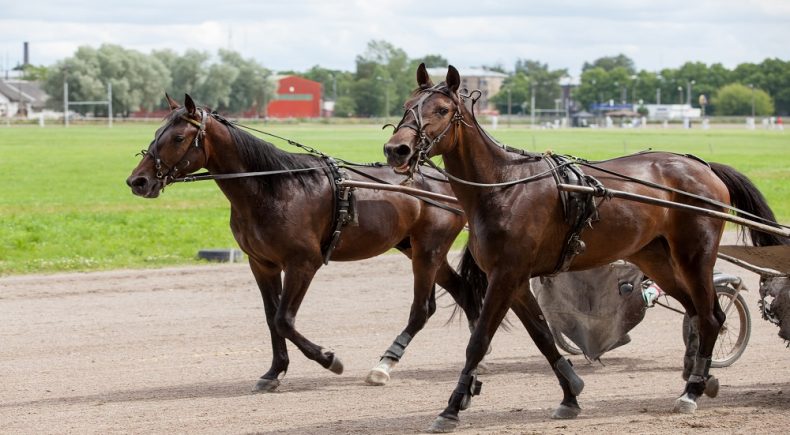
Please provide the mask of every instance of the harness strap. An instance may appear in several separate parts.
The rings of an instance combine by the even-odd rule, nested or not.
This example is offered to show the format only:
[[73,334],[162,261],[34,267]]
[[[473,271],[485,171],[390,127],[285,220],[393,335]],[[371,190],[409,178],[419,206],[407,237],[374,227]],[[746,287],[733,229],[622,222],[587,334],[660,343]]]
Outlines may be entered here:
[[[465,213],[461,210],[447,205],[429,198],[422,197],[404,192],[402,193],[416,198],[428,204],[445,210],[459,215],[463,215]],[[387,181],[361,171],[349,166],[344,166],[344,168],[369,179],[381,184],[385,184],[392,185],[392,183],[387,182]]]
[[[593,194],[575,193],[560,191],[559,193],[566,222],[570,227],[565,239],[561,253],[552,275],[554,275],[567,270],[575,257],[583,252],[587,248],[581,238],[581,234],[585,227],[591,226],[592,222],[598,220],[598,214]],[[550,167],[555,168],[554,177],[558,184],[585,185],[591,185],[597,190],[603,187],[601,183],[593,177],[585,174],[567,156],[551,155],[546,160]]]
[[341,170],[334,159],[330,157],[323,157],[326,163],[327,173],[335,198],[332,231],[328,243],[322,247],[323,260],[325,265],[329,263],[331,255],[339,242],[343,227],[357,219],[352,214],[353,188],[348,186],[338,185],[341,181],[348,178],[347,174]]

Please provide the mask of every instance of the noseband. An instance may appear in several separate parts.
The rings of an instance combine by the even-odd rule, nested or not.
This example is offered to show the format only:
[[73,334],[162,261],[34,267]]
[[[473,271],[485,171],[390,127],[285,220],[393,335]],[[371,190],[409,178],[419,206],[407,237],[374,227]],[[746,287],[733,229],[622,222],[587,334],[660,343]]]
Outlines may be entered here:
[[[410,165],[409,173],[413,173],[417,165],[428,159],[428,156],[433,147],[443,139],[452,127],[461,124],[469,126],[464,120],[459,105],[454,99],[445,85],[441,84],[420,91],[422,94],[416,103],[407,109],[401,120],[395,128],[393,134],[402,128],[408,128],[414,130],[417,134],[419,139],[415,147],[419,157],[413,161]],[[423,105],[427,99],[437,93],[441,94],[449,98],[453,103],[455,112],[445,128],[439,134],[432,138],[426,133],[422,113]],[[406,117],[411,113],[413,118],[407,122]],[[457,135],[454,136],[457,141]]]
[[[184,115],[179,115],[181,119],[195,126],[198,130],[195,135],[193,145],[189,146],[178,161],[174,165],[164,164],[158,152],[159,144],[159,140],[164,133],[172,124],[172,123],[163,129],[151,144],[147,150],[143,150],[138,154],[144,157],[149,155],[154,159],[157,179],[161,180],[166,184],[177,177],[181,167],[185,168],[190,165],[190,161],[186,159],[188,153],[192,151],[192,148],[199,149],[206,132],[206,120],[208,115],[208,111],[203,109],[197,109],[201,115],[201,121],[199,122]],[[162,169],[166,168],[166,172]]]

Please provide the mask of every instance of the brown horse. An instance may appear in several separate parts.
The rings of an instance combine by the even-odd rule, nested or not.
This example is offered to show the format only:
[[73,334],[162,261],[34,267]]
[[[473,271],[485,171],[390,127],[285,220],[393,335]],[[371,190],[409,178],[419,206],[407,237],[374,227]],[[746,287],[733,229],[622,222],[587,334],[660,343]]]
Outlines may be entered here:
[[[219,175],[264,171],[284,171],[289,173],[215,180],[231,204],[230,227],[241,249],[248,255],[251,269],[261,292],[273,349],[273,359],[270,369],[257,381],[256,390],[269,391],[276,389],[289,364],[285,339],[291,340],[308,358],[339,375],[344,368],[338,357],[302,336],[294,327],[295,317],[314,274],[322,266],[330,238],[336,228],[333,224],[337,205],[332,171],[328,160],[316,155],[287,153],[248,133],[207,109],[197,107],[188,94],[183,108],[167,95],[171,112],[127,181],[134,195],[153,199],[173,180],[202,168]],[[355,191],[354,209],[359,221],[342,229],[340,241],[331,253],[331,260],[350,261],[374,257],[395,247],[411,259],[414,277],[414,297],[407,325],[368,376],[367,383],[382,385],[389,380],[389,372],[403,355],[405,348],[435,310],[434,282],[447,290],[459,304],[472,323],[476,321],[482,300],[447,263],[446,254],[466,222],[462,212],[400,193],[374,190]],[[405,177],[394,175],[388,166],[372,167],[348,168],[352,179],[364,175],[397,184]],[[445,194],[451,193],[447,183],[426,179],[415,180],[415,187]]]
[[[413,172],[419,162],[434,156],[442,156],[452,189],[466,213],[470,228],[469,249],[489,280],[480,318],[467,346],[465,366],[447,406],[431,427],[432,431],[452,431],[457,425],[459,411],[480,388],[474,371],[508,309],[513,309],[553,368],[565,394],[554,418],[574,418],[580,409],[575,398],[583,386],[566,360],[560,357],[540,309],[529,287],[530,277],[555,273],[572,226],[565,222],[564,209],[553,174],[556,170],[543,155],[524,152],[499,144],[484,132],[465,103],[472,97],[459,95],[460,76],[451,65],[444,82],[434,86],[422,64],[417,71],[418,88],[407,103],[405,115],[384,148],[389,163],[398,173]],[[723,221],[684,211],[619,200],[609,200],[598,203],[598,220],[580,234],[586,249],[572,260],[569,270],[584,270],[624,258],[635,264],[682,304],[699,325],[699,345],[695,357],[685,360],[685,370],[689,377],[683,394],[675,403],[675,411],[694,413],[697,399],[715,382],[709,373],[712,350],[724,315],[716,300],[712,278],[717,249],[724,225]],[[708,165],[695,158],[668,153],[645,153],[598,163],[585,171],[607,187],[720,210],[724,209],[672,190],[659,189],[635,181],[643,180],[734,205],[775,223],[775,219],[761,194],[743,175],[724,165]],[[784,244],[788,240],[752,232],[752,241],[759,245]]]

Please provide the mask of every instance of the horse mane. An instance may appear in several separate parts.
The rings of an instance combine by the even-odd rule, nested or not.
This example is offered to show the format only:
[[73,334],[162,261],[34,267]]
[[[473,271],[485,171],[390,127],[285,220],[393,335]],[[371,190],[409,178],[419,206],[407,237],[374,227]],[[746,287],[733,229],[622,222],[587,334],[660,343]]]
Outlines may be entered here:
[[[309,154],[290,153],[278,148],[271,143],[263,140],[242,129],[220,116],[212,114],[211,108],[203,107],[205,111],[212,117],[226,127],[231,137],[231,143],[236,147],[244,172],[270,171],[309,168],[323,165],[318,158]],[[245,178],[246,182],[253,184],[255,189],[262,194],[273,194],[278,192],[288,180],[295,180],[304,187],[313,184],[317,178],[325,176],[323,171],[316,170],[284,174],[262,176]],[[184,115],[186,111],[183,107],[171,112],[166,118],[167,122],[172,122]]]
[[[309,154],[300,154],[290,153],[278,148],[271,143],[263,140],[223,119],[217,119],[225,125],[238,152],[240,160],[248,172],[299,169],[320,166],[324,163],[319,161],[317,157]],[[317,170],[278,175],[271,175],[255,177],[249,179],[257,184],[259,189],[265,192],[277,191],[287,181],[293,179],[297,181],[303,186],[307,186],[315,182],[318,176],[324,177],[324,171]]]

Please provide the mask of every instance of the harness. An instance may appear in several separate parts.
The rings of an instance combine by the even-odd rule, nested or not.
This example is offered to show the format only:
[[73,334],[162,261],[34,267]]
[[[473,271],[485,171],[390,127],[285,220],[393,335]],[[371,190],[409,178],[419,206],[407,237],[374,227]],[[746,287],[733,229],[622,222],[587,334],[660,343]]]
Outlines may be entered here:
[[[343,181],[350,179],[345,169],[384,184],[392,184],[354,168],[352,166],[367,167],[382,167],[381,163],[362,164],[334,158],[314,148],[306,146],[300,143],[230,121],[215,112],[199,108],[201,122],[184,115],[178,117],[198,128],[192,143],[173,166],[164,163],[158,151],[158,144],[161,137],[170,125],[162,129],[146,150],[140,151],[137,155],[144,157],[150,155],[154,161],[157,179],[161,180],[164,186],[174,182],[185,182],[232,179],[323,170],[328,178],[334,196],[333,206],[334,210],[329,238],[322,244],[321,249],[324,265],[330,261],[332,253],[339,243],[343,227],[350,225],[358,225],[358,217],[354,192],[355,188],[344,184]],[[229,127],[238,126],[282,139],[293,145],[306,150],[310,154],[320,157],[323,161],[324,165],[302,168],[222,174],[203,173],[179,177],[179,172],[190,166],[189,153],[202,148],[201,143],[206,133],[206,121],[209,115]],[[463,214],[461,210],[443,204],[437,201],[409,194],[428,204],[456,214]]]
[[[537,160],[544,160],[550,166],[548,170],[516,180],[498,183],[478,183],[456,177],[437,165],[427,157],[431,149],[444,138],[451,128],[462,124],[471,127],[464,119],[458,103],[454,100],[447,87],[442,83],[423,90],[423,94],[404,114],[395,131],[405,127],[415,131],[419,138],[416,148],[418,156],[410,165],[410,174],[421,163],[436,169],[450,180],[463,184],[476,187],[506,187],[538,180],[552,175],[557,184],[568,184],[593,187],[597,193],[606,191],[604,187],[595,177],[584,174],[578,165],[579,161],[573,157],[550,154],[542,155],[533,154],[497,142],[481,128],[474,117],[473,106],[477,100],[474,96],[474,92],[468,95],[459,94],[463,100],[471,102],[466,106],[479,130],[495,144],[507,152],[514,153]],[[594,198],[596,194],[562,191],[558,190],[565,220],[570,227],[565,239],[561,253],[552,275],[555,275],[568,269],[573,259],[586,249],[581,237],[583,229],[599,219]],[[455,112],[445,128],[435,138],[430,138],[425,131],[422,114],[422,108],[425,101],[435,93],[442,94],[455,102]],[[405,120],[410,112],[413,119]]]
[[[575,192],[559,191],[560,198],[566,222],[570,227],[565,239],[559,259],[552,274],[552,276],[567,270],[575,256],[583,253],[586,247],[581,238],[581,233],[586,227],[599,220],[597,209],[593,194]],[[574,160],[567,156],[549,154],[545,160],[553,170],[552,173],[557,184],[567,184],[592,187],[603,189],[603,185],[594,177],[584,174],[578,165],[574,164]]]
[[[147,150],[141,150],[137,155],[144,157],[149,154],[154,159],[157,179],[162,180],[164,185],[168,185],[168,180],[172,181],[176,179],[180,170],[189,166],[190,162],[186,157],[194,149],[200,149],[200,141],[205,136],[206,126],[206,120],[208,115],[208,111],[202,109],[198,109],[201,114],[201,122],[196,121],[184,115],[179,116],[181,119],[195,126],[198,130],[193,141],[193,146],[187,148],[178,161],[170,167],[163,163],[156,146],[159,140],[169,126],[163,129],[154,139]],[[163,166],[168,170],[163,173]],[[183,162],[183,168],[179,168]]]
[[338,244],[340,239],[342,229],[349,224],[358,225],[358,216],[356,212],[355,201],[355,197],[353,194],[354,188],[342,184],[342,181],[349,178],[346,172],[341,169],[333,158],[326,156],[323,158],[326,164],[327,173],[334,195],[334,210],[333,217],[332,232],[327,242],[323,244],[322,249],[323,261],[325,265],[329,263],[331,255]]

